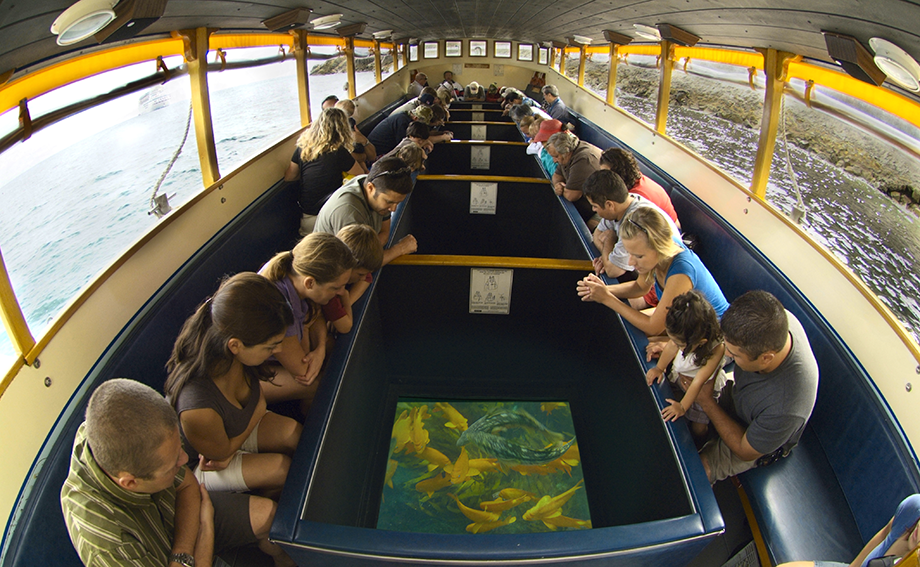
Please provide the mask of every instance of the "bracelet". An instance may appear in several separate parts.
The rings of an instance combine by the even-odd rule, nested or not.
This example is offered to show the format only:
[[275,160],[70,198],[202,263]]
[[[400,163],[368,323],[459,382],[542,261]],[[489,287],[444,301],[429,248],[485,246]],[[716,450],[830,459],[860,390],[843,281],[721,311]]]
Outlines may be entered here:
[[195,567],[195,560],[193,556],[189,554],[185,553],[174,553],[169,556],[169,561],[180,564],[184,567]]

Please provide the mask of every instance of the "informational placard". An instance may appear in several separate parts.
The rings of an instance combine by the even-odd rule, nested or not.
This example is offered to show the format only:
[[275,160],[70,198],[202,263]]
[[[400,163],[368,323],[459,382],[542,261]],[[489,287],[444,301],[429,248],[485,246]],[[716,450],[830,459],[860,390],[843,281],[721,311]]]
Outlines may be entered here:
[[480,140],[484,141],[487,140],[487,125],[471,125],[471,140]]
[[485,120],[485,117],[484,112],[472,112],[471,117],[472,115],[472,121],[477,122],[481,122]]
[[471,147],[471,169],[490,169],[490,146],[481,146],[475,145]]
[[474,110],[480,110],[483,108],[482,104],[474,104],[470,107]]
[[470,313],[481,314],[510,314],[511,293],[513,274],[513,269],[495,269],[471,268],[470,298]]
[[[493,68],[493,75],[499,77],[504,76],[504,65],[502,64],[496,64]],[[509,56],[510,58],[510,54],[509,52]]]
[[470,214],[488,214],[492,215],[496,214],[496,208],[498,184],[486,182],[471,182],[470,197]]

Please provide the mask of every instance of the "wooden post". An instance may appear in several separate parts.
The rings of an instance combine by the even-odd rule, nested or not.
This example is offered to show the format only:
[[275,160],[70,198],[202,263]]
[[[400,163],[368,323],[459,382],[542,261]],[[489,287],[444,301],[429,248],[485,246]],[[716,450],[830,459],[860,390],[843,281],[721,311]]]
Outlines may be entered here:
[[345,48],[348,88],[348,93],[349,99],[355,99],[357,94],[356,90],[355,77],[356,79],[354,57],[355,53],[354,44],[354,36],[349,36],[344,38],[345,42]]
[[203,182],[206,188],[217,181],[220,177],[212,122],[207,75],[207,57],[209,36],[215,30],[210,27],[175,31],[176,36],[182,38],[185,46],[184,54],[187,63],[191,87],[191,95],[196,138]]
[[606,100],[609,105],[616,106],[615,94],[618,60],[618,44],[614,43],[610,43],[609,50],[609,58],[608,81]]
[[374,52],[375,74],[375,84],[379,84],[382,80],[381,53],[380,55],[381,44],[379,40],[375,39],[374,42]]
[[302,128],[309,125],[312,119],[311,114],[309,90],[308,63],[309,48],[307,38],[307,31],[299,29],[297,30],[290,30],[294,37],[294,50],[298,91],[299,108]]
[[6,267],[0,251],[0,315],[7,333],[16,352],[24,357],[35,345],[35,340],[30,331],[12,287]]
[[578,72],[577,84],[582,87],[584,86],[584,81],[586,65],[587,53],[587,47],[584,45],[580,45],[580,56]]
[[764,69],[766,77],[766,87],[760,135],[750,190],[761,199],[765,199],[767,183],[769,179],[771,166],[774,153],[779,119],[780,119],[785,81],[785,63],[796,55],[772,49],[757,49],[764,55]]
[[666,40],[661,40],[660,70],[660,74],[655,125],[656,131],[665,135],[666,128],[671,82],[672,69],[671,54],[673,43]]

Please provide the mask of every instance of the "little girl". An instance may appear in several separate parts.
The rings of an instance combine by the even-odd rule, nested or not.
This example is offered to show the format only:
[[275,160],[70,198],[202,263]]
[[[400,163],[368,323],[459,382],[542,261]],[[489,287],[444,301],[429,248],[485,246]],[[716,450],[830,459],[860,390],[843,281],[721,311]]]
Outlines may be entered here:
[[698,290],[691,290],[673,299],[667,313],[665,323],[669,340],[656,366],[648,371],[646,377],[649,387],[656,379],[660,381],[669,363],[673,360],[673,367],[669,378],[672,383],[676,382],[685,394],[680,402],[670,399],[665,400],[670,404],[661,411],[664,420],[673,421],[684,415],[690,423],[691,431],[696,438],[703,438],[708,430],[709,419],[695,401],[702,385],[715,377],[716,381],[714,389],[716,397],[724,385],[726,377],[722,368],[725,348],[718,318],[714,309]]
[[259,272],[274,283],[291,305],[295,321],[287,329],[281,345],[281,351],[275,357],[281,367],[275,367],[276,377],[269,383],[263,383],[263,391],[269,403],[297,399],[304,400],[304,411],[312,398],[318,384],[316,380],[325,360],[327,329],[321,308],[338,295],[342,295],[357,261],[348,246],[334,235],[325,233],[312,233],[303,238],[292,251],[276,254]]

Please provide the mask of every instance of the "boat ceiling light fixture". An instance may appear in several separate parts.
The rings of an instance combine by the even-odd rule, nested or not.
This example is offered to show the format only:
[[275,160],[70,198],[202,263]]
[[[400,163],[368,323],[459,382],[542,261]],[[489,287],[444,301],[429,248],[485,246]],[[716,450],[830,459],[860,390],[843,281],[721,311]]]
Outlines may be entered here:
[[314,30],[320,30],[331,29],[339,25],[341,19],[344,14],[333,14],[316,18],[310,21]]
[[574,41],[581,45],[590,45],[592,42],[592,38],[587,37],[578,35],[574,35],[572,38]]
[[375,39],[380,40],[389,38],[392,34],[394,30],[381,30],[372,34]]
[[875,55],[874,60],[875,64],[886,74],[888,79],[900,86],[912,92],[920,92],[920,64],[908,53],[893,43],[882,38],[874,37],[868,41]]
[[650,41],[659,42],[661,41],[661,36],[657,27],[636,23],[634,27],[635,34],[640,38]]
[[57,45],[65,46],[80,42],[101,30],[116,18],[114,8],[118,0],[79,0],[67,9],[52,23],[50,31],[57,36]]

